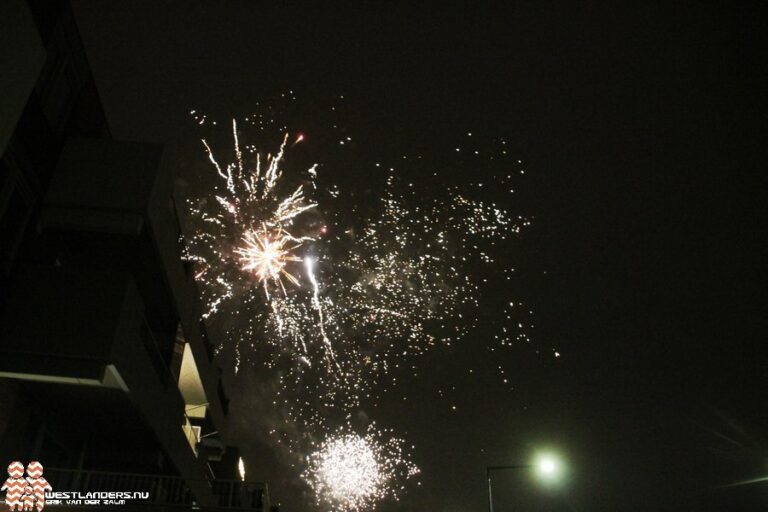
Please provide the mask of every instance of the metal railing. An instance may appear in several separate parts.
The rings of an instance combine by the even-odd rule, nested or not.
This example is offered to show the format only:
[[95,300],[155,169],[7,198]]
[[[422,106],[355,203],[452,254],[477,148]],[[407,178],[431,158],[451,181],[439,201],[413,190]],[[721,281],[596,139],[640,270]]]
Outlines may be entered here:
[[245,511],[269,512],[269,493],[266,483],[258,482],[246,482],[235,480],[204,480],[197,482],[208,488],[214,498],[215,504],[206,506],[199,504],[190,488],[191,482],[178,476],[111,472],[54,468],[45,468],[45,477],[55,492],[87,493],[112,492],[146,493],[146,499],[129,500],[131,507],[153,510]]

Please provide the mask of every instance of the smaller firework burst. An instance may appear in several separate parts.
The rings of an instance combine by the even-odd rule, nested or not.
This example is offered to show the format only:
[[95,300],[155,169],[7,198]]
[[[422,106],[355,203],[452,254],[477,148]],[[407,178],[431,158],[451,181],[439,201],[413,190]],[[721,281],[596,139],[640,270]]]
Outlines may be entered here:
[[285,293],[285,287],[283,283],[283,277],[295,285],[299,284],[297,279],[285,269],[288,262],[298,262],[303,260],[292,253],[301,243],[279,228],[275,231],[269,231],[265,224],[260,231],[247,231],[243,237],[243,246],[233,251],[240,256],[243,271],[252,271],[258,280],[262,283],[265,293],[269,298],[269,284],[273,283]]
[[[188,216],[195,221],[188,240],[185,257],[199,266],[195,274],[196,280],[201,283],[207,309],[203,316],[208,318],[230,302],[239,307],[252,298],[254,288],[263,288],[268,303],[271,299],[269,290],[277,288],[286,295],[285,281],[297,286],[300,280],[289,272],[289,263],[303,261],[295,252],[303,243],[314,240],[313,236],[295,236],[296,230],[307,232],[299,217],[318,205],[305,197],[303,184],[294,188],[292,193],[287,193],[282,182],[284,158],[289,135],[285,134],[277,152],[264,156],[253,146],[241,147],[237,122],[232,120],[232,133],[234,162],[226,163],[220,161],[207,141],[201,140],[208,158],[220,179],[212,187],[211,197],[188,198]],[[317,175],[316,169],[313,165],[305,174],[312,179]],[[302,140],[301,136],[294,141],[293,146]]]
[[372,509],[377,502],[388,498],[397,500],[403,487],[403,481],[418,474],[419,470],[408,458],[403,448],[403,440],[396,438],[385,439],[385,433],[377,431],[372,424],[364,436],[342,429],[331,435],[308,457],[308,467],[302,475],[315,493],[318,505],[325,505],[342,512],[356,512]]

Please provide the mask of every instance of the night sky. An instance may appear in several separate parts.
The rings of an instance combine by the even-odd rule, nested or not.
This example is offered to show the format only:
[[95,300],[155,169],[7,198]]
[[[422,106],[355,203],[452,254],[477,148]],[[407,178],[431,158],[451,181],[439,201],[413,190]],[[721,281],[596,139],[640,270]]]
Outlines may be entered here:
[[[195,131],[188,112],[196,108],[225,121],[291,89],[300,98],[298,115],[309,120],[343,94],[345,123],[356,139],[356,157],[373,162],[387,155],[432,155],[448,174],[466,173],[465,162],[444,157],[466,131],[488,140],[504,136],[510,153],[526,163],[513,208],[534,220],[514,246],[517,273],[512,294],[535,313],[531,342],[518,344],[501,355],[474,350],[487,331],[479,327],[468,342],[423,356],[419,378],[403,383],[409,401],[399,392],[383,397],[374,415],[415,446],[413,458],[422,470],[420,487],[409,481],[400,503],[384,503],[379,510],[478,511],[486,508],[485,466],[526,463],[538,447],[554,449],[568,461],[568,482],[545,492],[521,473],[498,473],[495,483],[498,512],[523,504],[531,510],[763,510],[768,502],[768,483],[719,488],[726,484],[768,476],[768,422],[766,369],[765,252],[762,241],[766,196],[764,148],[765,60],[757,49],[765,45],[765,20],[748,6],[672,5],[479,4],[321,3],[229,1],[105,2],[79,0],[72,2],[114,138],[164,143],[171,166],[204,156],[186,151]],[[240,445],[252,478],[268,480],[275,501],[287,512],[316,511],[294,468],[285,467],[271,442],[247,424],[266,404],[256,404],[261,369],[255,366],[234,377],[227,367],[234,440]],[[512,385],[504,387],[488,375],[467,375],[465,367],[491,368],[502,357]],[[337,180],[362,190],[376,186],[363,172],[345,176],[343,166]],[[434,399],[436,387],[456,386],[450,401]]]

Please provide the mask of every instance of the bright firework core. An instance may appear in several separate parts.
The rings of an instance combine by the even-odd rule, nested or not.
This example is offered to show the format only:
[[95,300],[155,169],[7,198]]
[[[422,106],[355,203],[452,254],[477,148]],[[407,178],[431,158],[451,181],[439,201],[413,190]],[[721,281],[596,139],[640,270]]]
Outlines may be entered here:
[[387,497],[397,499],[397,488],[392,485],[393,481],[412,477],[419,473],[419,469],[408,460],[408,456],[403,451],[402,440],[395,438],[385,439],[384,435],[371,426],[368,432],[363,436],[353,433],[338,433],[329,437],[308,459],[308,468],[303,475],[315,491],[318,499],[318,505],[329,505],[334,510],[344,512],[360,512],[373,509],[375,503]]
[[298,280],[284,268],[290,262],[303,261],[291,252],[301,245],[280,229],[272,233],[264,227],[260,232],[248,231],[243,238],[244,245],[234,251],[241,257],[243,271],[252,271],[264,287],[267,296],[269,296],[268,286],[270,282],[277,284],[285,292],[282,277],[286,277],[293,284],[298,285]]
[[318,467],[318,476],[332,499],[342,501],[354,501],[376,493],[377,488],[382,484],[383,476],[379,470],[375,455],[372,449],[364,439],[353,435],[349,435],[342,438],[332,441],[320,455]]

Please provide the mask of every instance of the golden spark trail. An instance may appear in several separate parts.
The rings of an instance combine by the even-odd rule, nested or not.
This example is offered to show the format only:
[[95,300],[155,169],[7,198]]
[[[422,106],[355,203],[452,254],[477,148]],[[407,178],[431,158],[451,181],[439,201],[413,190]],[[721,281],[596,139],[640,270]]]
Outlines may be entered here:
[[313,287],[313,304],[318,313],[319,320],[318,325],[321,336],[327,352],[326,359],[329,365],[332,363],[340,374],[342,370],[336,359],[332,344],[325,331],[325,324],[323,314],[323,310],[319,300],[319,287],[314,272],[314,260],[311,256],[304,259],[308,277]]

